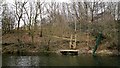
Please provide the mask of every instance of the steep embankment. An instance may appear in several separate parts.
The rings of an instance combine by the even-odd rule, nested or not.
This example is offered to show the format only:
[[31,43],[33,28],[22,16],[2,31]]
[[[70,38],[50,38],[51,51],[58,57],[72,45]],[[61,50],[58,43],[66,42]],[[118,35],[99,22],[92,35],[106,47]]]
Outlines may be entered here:
[[[72,29],[68,27],[63,27],[65,25],[61,25],[62,27],[58,26],[58,25],[50,27],[52,26],[50,25],[44,25],[44,28],[42,28],[42,37],[40,37],[40,30],[35,30],[32,35],[29,32],[29,31],[22,30],[18,32],[19,31],[13,31],[13,33],[8,33],[3,35],[2,38],[2,47],[3,45],[2,53],[15,53],[28,52],[26,53],[30,52],[34,52],[37,53],[35,52],[51,51],[56,51],[62,49],[71,49],[69,48],[70,36],[73,35],[74,35],[74,29]],[[90,35],[89,33],[85,32],[80,32],[78,29],[77,32],[77,45],[76,49],[79,49],[81,53],[85,53],[84,54],[88,53],[92,53],[94,46],[95,46],[96,38]],[[97,53],[103,53],[101,54],[108,53],[110,54],[114,52],[117,53],[117,51],[115,47],[113,48],[109,46],[109,41],[108,39],[104,39],[100,44],[97,50]],[[32,38],[33,36],[33,40]]]
[[[41,38],[40,36],[37,32],[35,33],[34,34],[34,43],[32,43],[32,39],[30,35],[28,34],[30,33],[24,32],[19,33],[21,34],[16,33],[6,34],[2,36],[2,43],[3,49],[3,53],[8,51],[12,51],[12,52],[20,50],[23,51],[35,51],[33,50],[38,51],[42,51],[47,50],[48,47],[50,51],[51,50],[55,50],[64,49],[69,49],[69,45],[70,37],[67,37],[63,35],[64,36],[49,35],[43,34],[43,35]],[[85,34],[78,34],[77,37],[77,49],[82,48],[82,49],[84,48],[92,45],[93,48],[94,44],[94,39],[91,38],[86,36]],[[87,45],[88,44],[90,45]]]

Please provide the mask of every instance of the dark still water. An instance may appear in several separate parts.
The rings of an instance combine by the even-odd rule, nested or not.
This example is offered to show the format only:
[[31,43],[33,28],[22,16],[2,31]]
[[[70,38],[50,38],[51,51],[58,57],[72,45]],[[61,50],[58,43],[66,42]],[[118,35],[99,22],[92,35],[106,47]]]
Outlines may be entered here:
[[94,57],[90,55],[86,55],[72,56],[61,55],[53,54],[42,54],[44,55],[34,56],[10,56],[6,55],[2,56],[2,66],[119,66],[120,64],[120,57],[111,57],[103,56],[105,57],[101,56],[98,56]]

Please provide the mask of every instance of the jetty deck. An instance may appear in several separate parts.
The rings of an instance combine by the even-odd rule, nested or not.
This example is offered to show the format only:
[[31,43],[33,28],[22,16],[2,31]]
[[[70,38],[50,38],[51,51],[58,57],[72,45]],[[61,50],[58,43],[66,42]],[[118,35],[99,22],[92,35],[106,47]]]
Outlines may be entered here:
[[64,55],[78,55],[79,50],[60,50],[60,53]]

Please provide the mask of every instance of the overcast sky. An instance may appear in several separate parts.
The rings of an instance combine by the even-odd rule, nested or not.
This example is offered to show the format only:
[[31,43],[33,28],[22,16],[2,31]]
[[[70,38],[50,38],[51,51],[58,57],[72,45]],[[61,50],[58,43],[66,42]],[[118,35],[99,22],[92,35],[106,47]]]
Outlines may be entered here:
[[[120,0],[42,0],[40,1],[51,2],[81,2],[85,1],[90,2],[97,1],[110,2],[116,2],[120,1]],[[7,2],[11,3],[15,0],[6,0]],[[36,0],[28,0],[31,1],[38,1]],[[26,1],[24,0],[17,0],[20,1]]]

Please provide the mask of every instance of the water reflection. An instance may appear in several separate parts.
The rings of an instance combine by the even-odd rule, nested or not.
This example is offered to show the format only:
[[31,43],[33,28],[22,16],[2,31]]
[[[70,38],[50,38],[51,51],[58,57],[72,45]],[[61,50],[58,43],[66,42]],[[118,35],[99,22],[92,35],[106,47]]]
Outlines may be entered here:
[[98,66],[102,66],[102,59],[98,56],[93,56],[94,64]]
[[0,53],[0,68],[2,65],[2,55]]
[[104,66],[102,65],[106,66],[104,65],[109,66],[116,66],[120,65],[120,58],[118,57],[108,57],[92,56],[87,55],[73,56],[67,56],[59,55],[51,54],[53,55],[49,54],[50,55],[43,54],[45,55],[37,56],[3,56],[2,60],[3,66],[102,66],[100,65]]
[[33,66],[31,65],[35,66],[38,66],[39,62],[39,57],[37,56],[11,56],[7,57],[3,57],[3,66]]

